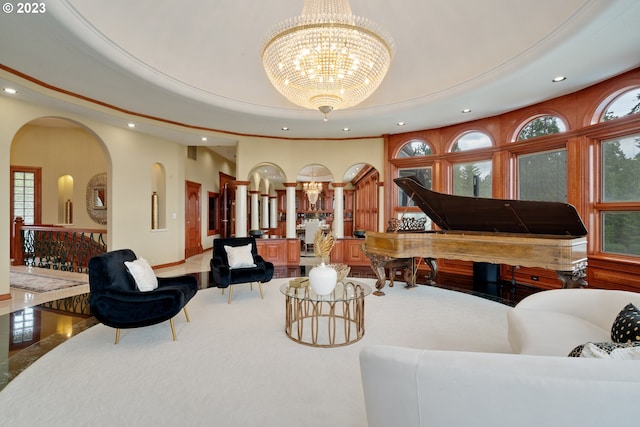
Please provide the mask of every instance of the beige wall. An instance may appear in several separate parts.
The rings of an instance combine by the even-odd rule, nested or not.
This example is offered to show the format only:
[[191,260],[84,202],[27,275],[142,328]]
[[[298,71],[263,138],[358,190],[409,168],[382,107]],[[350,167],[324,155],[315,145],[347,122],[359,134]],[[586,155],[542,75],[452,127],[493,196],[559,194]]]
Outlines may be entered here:
[[261,164],[270,163],[276,165],[284,172],[287,182],[295,182],[298,172],[305,166],[311,164],[322,164],[330,170],[336,182],[342,182],[342,178],[349,167],[358,163],[368,163],[377,169],[384,177],[384,138],[374,138],[344,141],[330,140],[279,140],[264,138],[247,137],[239,139],[237,154],[237,180],[251,180],[250,174],[253,168]]
[[[252,169],[261,164],[271,163],[282,169],[288,182],[294,182],[300,169],[311,163],[322,164],[330,170],[336,181],[340,181],[348,168],[356,163],[369,163],[384,175],[383,138],[342,141],[297,141],[250,137],[239,137],[237,163],[232,163],[203,147],[198,147],[198,161],[187,160],[186,146],[126,128],[127,117],[122,118],[123,127],[117,127],[58,110],[32,105],[9,97],[0,97],[0,219],[6,226],[0,229],[0,295],[9,293],[9,176],[11,148],[15,140],[15,161],[24,162],[32,149],[21,147],[23,135],[32,134],[34,141],[46,137],[49,131],[23,126],[40,117],[58,117],[73,120],[85,129],[77,135],[69,135],[69,141],[63,141],[64,137],[54,137],[56,144],[64,144],[64,151],[73,150],[71,146],[92,135],[105,156],[100,169],[106,169],[108,176],[108,249],[130,248],[156,265],[174,263],[184,259],[184,198],[185,180],[201,183],[204,203],[208,191],[218,192],[218,172],[222,171],[241,180],[249,180]],[[155,162],[162,165],[166,175],[165,229],[151,232],[151,195],[154,187],[152,169]],[[61,153],[56,159],[66,166],[56,167],[42,179],[48,181],[70,167],[80,176],[79,181],[84,181],[93,171],[75,167],[85,161],[83,155],[71,154],[67,160]],[[206,236],[206,204],[203,203],[202,219],[203,247],[211,247],[213,237]],[[47,213],[44,219],[48,222],[57,222],[57,215]],[[82,191],[87,182],[76,182],[78,191]],[[94,163],[97,151],[86,154]],[[48,164],[48,159],[41,158],[43,164]],[[74,203],[76,212],[81,203]]]
[[[84,126],[89,134],[94,135],[100,146],[104,147],[106,171],[108,175],[108,249],[131,248],[140,256],[147,258],[154,265],[173,263],[184,259],[184,190],[186,147],[181,145],[126,128],[126,118],[123,118],[123,128],[116,127],[63,112],[36,106],[5,97],[0,97],[0,221],[5,224],[0,231],[0,295],[9,293],[9,253],[10,223],[9,200],[9,175],[11,147],[21,128],[36,118],[45,117],[59,117],[71,119]],[[166,172],[166,230],[152,233],[150,223],[151,212],[150,199],[152,188],[152,167],[155,162],[162,164]]]

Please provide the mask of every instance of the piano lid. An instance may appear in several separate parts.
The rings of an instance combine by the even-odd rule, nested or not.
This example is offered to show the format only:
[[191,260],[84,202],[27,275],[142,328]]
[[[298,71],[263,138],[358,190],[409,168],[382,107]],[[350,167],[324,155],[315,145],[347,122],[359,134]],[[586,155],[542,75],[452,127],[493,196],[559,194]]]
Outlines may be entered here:
[[587,231],[574,206],[565,203],[536,201],[510,200],[457,196],[435,192],[424,187],[414,176],[393,179],[395,183],[404,191],[429,218],[443,230],[518,233],[549,235],[564,235],[580,237],[587,235]]

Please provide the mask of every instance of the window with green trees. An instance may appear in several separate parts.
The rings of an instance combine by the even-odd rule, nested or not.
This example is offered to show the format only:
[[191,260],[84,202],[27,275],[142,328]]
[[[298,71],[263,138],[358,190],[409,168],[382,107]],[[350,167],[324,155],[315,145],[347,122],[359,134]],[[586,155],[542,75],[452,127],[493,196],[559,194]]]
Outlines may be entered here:
[[473,196],[489,198],[492,197],[492,163],[490,160],[464,163],[457,163],[453,165],[453,194],[464,196]]
[[603,141],[602,146],[601,166],[602,174],[601,190],[602,252],[640,256],[640,192],[640,134],[625,137]]
[[397,158],[404,158],[422,156],[426,156],[432,154],[432,150],[429,144],[423,141],[419,140],[412,140],[403,145],[398,154]]
[[491,147],[493,145],[490,137],[486,134],[482,132],[477,131],[473,131],[464,134],[456,140],[451,149],[451,152],[457,152],[471,150],[479,148]]
[[[422,168],[404,168],[398,170],[398,177],[403,177],[416,176],[419,182],[426,188],[431,189],[432,187],[432,167],[424,167]],[[415,206],[415,204],[411,198],[399,187],[395,186],[398,190],[398,206],[404,207],[409,206]]]
[[546,201],[566,202],[567,198],[567,158],[566,149],[555,150],[522,155],[518,156],[518,199],[523,200]]
[[520,141],[537,137],[566,131],[566,126],[563,120],[557,117],[549,115],[545,115],[533,119],[526,124],[518,134],[517,141]]
[[601,118],[601,121],[607,121],[634,114],[640,113],[640,88],[636,88],[625,92],[613,100],[606,108]]

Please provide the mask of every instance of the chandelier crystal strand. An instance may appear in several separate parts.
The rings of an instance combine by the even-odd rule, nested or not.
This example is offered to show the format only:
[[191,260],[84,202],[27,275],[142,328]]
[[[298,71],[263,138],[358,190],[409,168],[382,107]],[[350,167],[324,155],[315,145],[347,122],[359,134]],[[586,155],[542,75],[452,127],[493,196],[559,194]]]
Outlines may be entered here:
[[302,14],[278,24],[269,35],[262,52],[263,65],[267,75],[276,89],[292,102],[305,108],[318,109],[326,116],[330,111],[355,106],[371,95],[378,87],[388,71],[393,54],[393,42],[390,36],[370,20],[352,14],[348,0],[305,0]]

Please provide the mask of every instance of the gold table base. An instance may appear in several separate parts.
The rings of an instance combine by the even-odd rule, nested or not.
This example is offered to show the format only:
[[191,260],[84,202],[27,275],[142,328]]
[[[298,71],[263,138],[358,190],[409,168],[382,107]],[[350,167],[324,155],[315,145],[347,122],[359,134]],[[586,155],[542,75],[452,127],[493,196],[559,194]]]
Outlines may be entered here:
[[339,283],[333,293],[327,296],[316,296],[309,287],[295,288],[283,285],[280,290],[285,296],[285,331],[288,337],[298,343],[316,347],[323,347],[328,348],[348,345],[358,341],[363,337],[365,332],[364,299],[371,292],[371,288],[366,285],[346,280],[345,284]]

